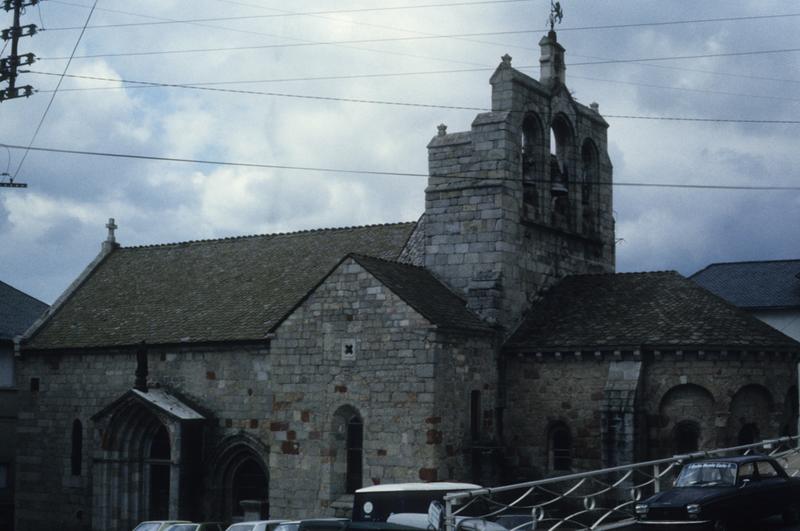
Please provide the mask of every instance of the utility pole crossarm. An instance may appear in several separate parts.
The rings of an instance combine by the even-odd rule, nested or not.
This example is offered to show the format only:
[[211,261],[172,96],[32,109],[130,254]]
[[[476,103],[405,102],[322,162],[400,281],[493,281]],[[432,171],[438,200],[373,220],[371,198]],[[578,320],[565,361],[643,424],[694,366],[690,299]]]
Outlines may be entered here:
[[8,87],[0,90],[0,102],[10,99],[22,97],[30,97],[33,93],[33,88],[29,85],[17,87],[16,82],[19,67],[31,65],[35,62],[35,56],[31,53],[19,55],[18,50],[18,43],[20,38],[36,35],[38,29],[35,24],[20,26],[20,19],[24,8],[38,4],[40,0],[3,0],[3,9],[7,12],[14,10],[13,27],[0,31],[0,37],[5,41],[11,41],[11,55],[7,58],[0,59],[0,82],[8,82]]

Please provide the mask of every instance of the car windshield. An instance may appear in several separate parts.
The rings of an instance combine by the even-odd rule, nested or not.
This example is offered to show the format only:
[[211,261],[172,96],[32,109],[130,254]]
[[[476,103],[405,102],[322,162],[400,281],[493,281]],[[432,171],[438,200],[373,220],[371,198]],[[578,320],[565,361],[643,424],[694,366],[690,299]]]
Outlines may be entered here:
[[278,526],[273,530],[275,531],[298,531],[299,527],[299,522],[295,522],[291,523],[283,523]]
[[133,531],[156,531],[159,529],[160,523],[158,522],[145,522],[138,525]]
[[737,467],[735,463],[727,462],[700,462],[696,463],[690,463],[683,468],[676,481],[675,486],[680,487],[707,486],[731,486],[735,485]]
[[226,531],[251,531],[255,528],[255,524],[235,524],[228,528]]
[[169,527],[167,531],[195,531],[200,526],[197,524],[178,524]]

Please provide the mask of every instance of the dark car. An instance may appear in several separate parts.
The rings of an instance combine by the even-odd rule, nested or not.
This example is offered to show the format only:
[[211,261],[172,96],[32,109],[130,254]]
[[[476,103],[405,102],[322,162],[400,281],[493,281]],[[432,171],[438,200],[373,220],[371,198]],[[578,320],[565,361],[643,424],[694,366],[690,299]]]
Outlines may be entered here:
[[655,495],[636,505],[635,510],[641,529],[677,529],[685,527],[721,531],[730,529],[737,524],[756,521],[774,515],[782,515],[787,524],[797,521],[800,504],[800,479],[789,477],[781,466],[772,458],[760,455],[703,460],[688,463],[682,468],[673,488]]

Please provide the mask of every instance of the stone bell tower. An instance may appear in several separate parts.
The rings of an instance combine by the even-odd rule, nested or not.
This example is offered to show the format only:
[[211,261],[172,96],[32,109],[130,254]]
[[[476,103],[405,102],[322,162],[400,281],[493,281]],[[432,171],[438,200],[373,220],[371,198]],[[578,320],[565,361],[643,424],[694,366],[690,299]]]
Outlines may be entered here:
[[598,104],[585,105],[575,101],[566,86],[565,49],[558,42],[556,32],[551,30],[541,41],[541,73],[538,81],[512,67],[512,57],[505,55],[490,80],[492,88],[492,111],[477,115],[469,131],[449,133],[443,124],[429,145],[429,179],[426,194],[425,229],[425,266],[467,298],[469,307],[489,321],[511,330],[537,294],[567,274],[614,272],[614,221],[612,215],[612,166],[607,153],[607,122],[600,116]]

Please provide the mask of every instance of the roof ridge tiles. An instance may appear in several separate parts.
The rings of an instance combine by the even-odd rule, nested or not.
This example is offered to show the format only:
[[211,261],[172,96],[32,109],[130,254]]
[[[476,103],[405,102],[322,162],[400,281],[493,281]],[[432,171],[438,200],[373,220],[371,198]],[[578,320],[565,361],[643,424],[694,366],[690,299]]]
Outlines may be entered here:
[[567,275],[565,278],[572,277],[607,277],[630,276],[640,276],[656,274],[674,274],[681,275],[677,270],[654,270],[652,271],[643,271],[621,272],[591,273],[583,273]]
[[713,262],[707,265],[704,269],[714,266],[739,265],[748,264],[761,264],[789,262],[800,262],[800,258],[787,258],[785,259],[757,260],[744,260],[740,261],[720,262]]
[[383,223],[337,227],[328,227],[313,229],[306,229],[297,231],[244,235],[183,241],[121,247],[119,248],[125,250],[148,249],[161,248],[177,246],[183,246],[204,243],[218,243],[260,238],[267,238],[326,232],[354,230],[381,227],[391,227],[405,225],[411,225],[417,223],[416,221],[407,221],[403,222]]

